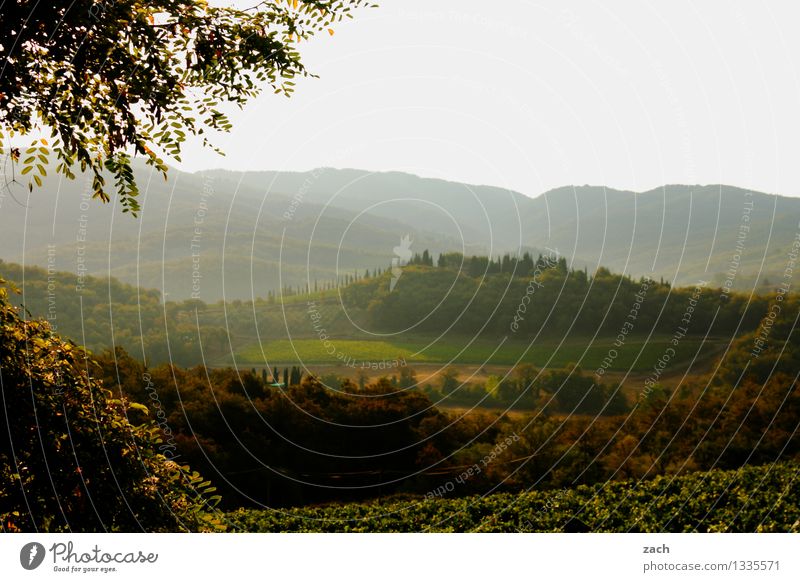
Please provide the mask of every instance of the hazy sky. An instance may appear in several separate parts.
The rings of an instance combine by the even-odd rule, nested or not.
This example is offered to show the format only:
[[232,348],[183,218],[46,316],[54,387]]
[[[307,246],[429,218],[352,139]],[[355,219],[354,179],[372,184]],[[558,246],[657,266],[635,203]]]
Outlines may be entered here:
[[800,2],[792,1],[592,1],[554,2],[445,0],[380,0],[381,5],[305,46],[306,64],[321,78],[302,80],[291,100],[267,93],[233,116],[235,129],[217,141],[228,154],[225,158],[198,147],[188,148],[184,170],[208,168],[305,170],[323,166],[405,171],[464,182],[504,186],[532,195],[566,184],[599,184],[642,191],[665,183],[726,183],[790,195],[800,195],[800,34]]

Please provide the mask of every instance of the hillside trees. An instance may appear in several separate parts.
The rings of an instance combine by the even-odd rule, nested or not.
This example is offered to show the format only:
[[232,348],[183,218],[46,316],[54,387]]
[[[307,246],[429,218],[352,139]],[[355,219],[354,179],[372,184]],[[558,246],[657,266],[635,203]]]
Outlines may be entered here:
[[[211,479],[219,488],[227,505],[262,503],[277,506],[376,494],[387,478],[396,483],[417,471],[417,455],[426,444],[419,439],[426,425],[441,415],[423,394],[414,390],[399,392],[384,379],[359,391],[349,383],[341,386],[341,391],[330,390],[313,377],[300,378],[298,382],[290,385],[277,387],[267,385],[255,374],[228,369],[180,368],[173,366],[159,366],[146,370],[164,416],[164,424],[175,438],[178,454]],[[122,392],[140,400],[147,398],[147,387],[136,380],[142,373],[123,352],[104,354],[97,358],[96,375],[110,383],[118,383]],[[299,369],[295,367],[294,376],[298,379]],[[127,362],[120,368],[115,362]]]
[[[497,260],[474,256],[463,260],[459,254],[442,254],[436,267],[420,264],[407,265],[395,288],[390,293],[388,279],[379,277],[357,281],[340,292],[348,310],[366,309],[364,324],[381,331],[403,330],[413,321],[415,331],[439,334],[446,330],[461,333],[514,333],[519,337],[532,336],[540,332],[549,335],[569,331],[573,334],[601,332],[605,335],[616,335],[632,310],[636,308],[634,334],[648,334],[652,331],[671,336],[684,327],[687,335],[731,335],[751,332],[758,328],[770,304],[770,297],[735,293],[725,294],[708,286],[672,288],[669,284],[642,279],[638,280],[600,268],[591,278],[582,270],[570,270],[563,260],[549,262],[541,258],[534,262],[531,257],[518,260],[507,255]],[[786,300],[784,315],[797,312],[796,303]]]

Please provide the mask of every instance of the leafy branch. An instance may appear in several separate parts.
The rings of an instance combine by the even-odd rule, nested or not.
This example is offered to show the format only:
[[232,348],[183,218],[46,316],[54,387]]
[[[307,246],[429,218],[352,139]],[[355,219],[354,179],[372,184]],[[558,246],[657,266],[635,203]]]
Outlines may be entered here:
[[[51,157],[55,155],[55,173],[75,179],[74,167],[92,174],[93,196],[107,203],[115,191],[124,210],[135,215],[140,210],[131,160],[138,156],[167,177],[166,156],[180,162],[182,147],[188,136],[200,136],[204,145],[215,149],[207,133],[231,131],[232,125],[221,106],[231,104],[240,108],[266,88],[290,97],[297,78],[311,76],[302,62],[297,45],[349,18],[357,8],[373,6],[365,0],[305,0],[263,1],[247,9],[209,6],[205,0],[83,0],[55,5],[27,0],[7,2],[0,13],[0,147],[12,164],[11,178],[6,178],[5,187],[17,182],[16,164],[21,164],[19,176],[31,188],[42,185]],[[49,132],[52,145],[38,136],[23,153],[13,148],[16,138],[45,135]]]

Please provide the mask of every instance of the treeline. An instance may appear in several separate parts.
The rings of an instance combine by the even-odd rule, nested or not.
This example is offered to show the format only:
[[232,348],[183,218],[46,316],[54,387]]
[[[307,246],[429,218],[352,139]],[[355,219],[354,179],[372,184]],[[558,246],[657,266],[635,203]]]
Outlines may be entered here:
[[[209,304],[200,300],[164,301],[158,291],[125,284],[116,279],[87,276],[79,278],[72,273],[0,261],[0,275],[20,292],[11,294],[10,302],[23,308],[32,316],[47,320],[54,330],[95,352],[121,347],[134,356],[150,364],[168,363],[189,366],[226,359],[241,343],[252,343],[267,330],[272,334],[276,329],[283,338],[287,321],[294,337],[307,335],[311,329],[306,312],[306,299],[333,297],[330,290],[363,278],[378,276],[380,270],[343,276],[337,281],[315,284],[318,289],[285,288],[279,296],[270,291],[255,301],[236,300]],[[331,331],[343,328],[347,319],[344,313],[336,313]],[[285,303],[286,310],[277,305],[281,300]]]
[[595,273],[569,269],[563,258],[506,255],[498,258],[472,257],[465,259],[457,254],[441,254],[436,261],[427,253],[412,258],[399,277],[390,269],[354,274],[350,283],[340,289],[344,304],[329,290],[312,291],[306,295],[284,295],[282,307],[273,298],[210,304],[197,300],[162,302],[158,292],[124,284],[114,279],[84,277],[79,289],[74,274],[0,262],[0,273],[24,291],[11,299],[35,316],[47,319],[57,331],[96,352],[120,347],[149,364],[172,363],[183,366],[231,361],[233,352],[260,339],[315,337],[317,332],[308,314],[307,301],[315,300],[324,316],[323,326],[328,335],[353,337],[353,321],[372,330],[396,331],[414,323],[414,333],[437,334],[444,332],[528,340],[539,334],[601,335],[622,338],[653,333],[671,336],[702,335],[729,337],[755,330],[778,294],[750,296],[699,285],[695,288],[672,288],[668,283],[613,274],[602,268]]
[[[536,267],[547,263],[547,257],[540,254],[535,258],[530,252],[526,251],[518,257],[507,253],[496,257],[478,256],[465,257],[462,253],[454,252],[440,253],[435,262],[432,254],[426,249],[421,253],[414,253],[407,262],[390,265],[384,268],[377,267],[372,270],[367,269],[362,272],[356,269],[351,273],[343,273],[334,279],[324,280],[315,279],[303,285],[285,286],[279,291],[268,290],[265,297],[270,304],[281,297],[305,296],[338,289],[360,281],[390,276],[393,269],[409,266],[436,266],[440,268],[462,270],[470,277],[507,273],[522,277],[529,275]],[[560,269],[567,269],[566,259],[562,257],[554,260]]]
[[532,336],[537,334],[586,333],[647,335],[652,332],[670,335],[680,332],[684,335],[731,335],[754,330],[766,313],[772,297],[741,294],[713,287],[700,280],[695,287],[673,288],[668,282],[613,274],[603,267],[591,274],[584,270],[569,269],[564,258],[524,256],[520,259],[507,255],[496,260],[480,257],[465,259],[459,254],[440,255],[436,268],[422,260],[404,268],[392,289],[389,275],[358,281],[341,291],[347,309],[365,308],[363,324],[382,331],[404,329],[413,321],[417,332],[438,333],[448,329],[453,332]]
[[522,364],[503,376],[492,375],[484,382],[460,382],[454,369],[447,369],[440,375],[438,385],[425,384],[421,390],[435,403],[448,406],[500,408],[506,410],[538,410],[543,414],[617,415],[626,412],[629,408],[623,394],[612,386],[603,383],[582,371],[579,367],[572,365],[564,369],[539,370],[529,364]]
[[[396,390],[419,389],[436,406],[530,411],[536,409],[548,414],[576,414],[609,415],[621,414],[629,410],[629,404],[621,392],[586,373],[578,366],[540,370],[529,364],[520,364],[503,375],[490,375],[486,381],[460,381],[457,367],[443,369],[434,382],[420,382],[414,369],[409,366],[401,367],[399,373],[383,379],[386,384]],[[350,384],[349,378],[330,373],[320,376],[321,384],[337,391]],[[360,389],[364,388],[363,375],[359,379]]]
[[31,316],[45,319],[55,331],[94,351],[120,346],[148,362],[172,362],[182,365],[192,365],[224,352],[229,345],[229,336],[222,317],[217,321],[204,320],[198,325],[199,318],[209,307],[199,300],[162,303],[159,292],[125,284],[113,278],[84,277],[79,281],[75,274],[36,267],[25,267],[0,261],[0,275],[18,289],[20,293],[12,293],[9,299],[13,304],[24,307]]
[[[418,391],[396,393],[385,381],[360,389],[348,383],[339,392],[326,388],[315,379],[307,377],[298,385],[274,387],[252,371],[240,373],[232,369],[179,368],[165,365],[149,369],[120,350],[113,354],[108,352],[98,358],[95,373],[108,386],[113,386],[132,401],[145,403],[150,409],[150,418],[158,421],[164,445],[170,457],[188,463],[216,485],[227,506],[253,505],[288,506],[337,499],[356,499],[394,490],[398,483],[417,472],[421,445],[428,426],[446,418]],[[449,432],[449,448],[476,436],[481,426],[474,421]],[[140,423],[149,417],[132,409],[131,413]],[[382,488],[381,482],[388,480],[395,484]]]

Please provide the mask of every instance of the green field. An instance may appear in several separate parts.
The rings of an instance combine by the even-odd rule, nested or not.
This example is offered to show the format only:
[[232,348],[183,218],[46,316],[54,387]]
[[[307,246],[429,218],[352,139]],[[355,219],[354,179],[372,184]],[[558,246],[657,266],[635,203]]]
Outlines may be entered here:
[[[608,357],[608,370],[650,370],[670,347],[669,337],[648,340],[644,338],[629,338],[622,348],[614,348],[613,339],[599,339],[588,345],[588,338],[570,339],[559,346],[559,340],[545,340],[530,346],[517,340],[502,342],[479,339],[470,343],[470,338],[451,338],[428,345],[432,340],[423,338],[406,339],[394,341],[384,340],[332,339],[327,344],[318,339],[276,340],[246,346],[237,353],[237,362],[243,365],[265,365],[265,357],[269,364],[302,362],[306,364],[334,365],[349,362],[374,362],[403,359],[407,362],[500,365],[513,365],[518,363],[529,363],[539,367],[562,367],[569,363],[579,363],[584,369],[592,370],[602,365]],[[701,346],[701,340],[686,338],[677,347],[668,364],[690,361],[700,349],[698,360],[716,350],[719,343],[708,341]],[[609,358],[610,349],[617,349],[617,357]]]

